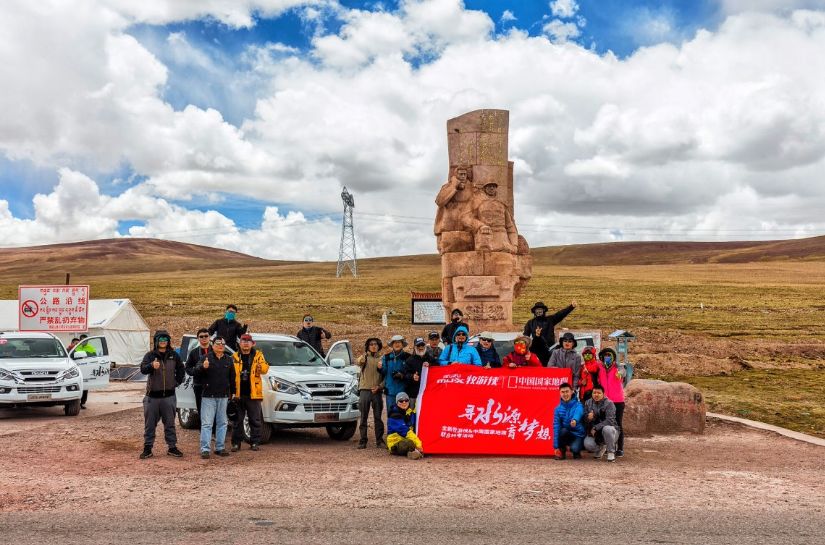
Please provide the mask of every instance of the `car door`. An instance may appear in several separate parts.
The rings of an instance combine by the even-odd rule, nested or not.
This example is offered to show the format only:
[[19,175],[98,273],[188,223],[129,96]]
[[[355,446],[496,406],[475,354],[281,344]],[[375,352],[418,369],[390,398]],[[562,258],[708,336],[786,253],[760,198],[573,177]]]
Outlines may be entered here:
[[88,337],[76,345],[70,352],[70,356],[81,371],[83,378],[83,390],[89,390],[100,389],[108,386],[111,366],[111,362],[105,337],[99,336],[95,337]]
[[[196,400],[193,388],[193,377],[186,373],[184,380],[176,389],[176,405],[178,409],[185,409],[196,410]],[[185,334],[182,338],[179,349],[179,353],[181,360],[185,363],[191,349],[197,345],[197,340],[195,336],[190,334]]]
[[[351,343],[347,340],[342,340],[334,343],[327,352],[326,360],[329,365],[342,370],[356,377],[360,375],[360,368],[356,365],[352,354]],[[333,360],[343,360],[343,366],[338,362],[333,366]]]

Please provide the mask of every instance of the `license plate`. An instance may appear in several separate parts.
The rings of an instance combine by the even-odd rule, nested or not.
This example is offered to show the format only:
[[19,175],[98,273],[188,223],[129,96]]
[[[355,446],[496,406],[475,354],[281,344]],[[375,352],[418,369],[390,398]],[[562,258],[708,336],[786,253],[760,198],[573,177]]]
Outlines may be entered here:
[[316,413],[314,416],[314,422],[336,422],[340,420],[339,413]]
[[30,401],[49,400],[53,397],[52,396],[51,394],[46,393],[44,394],[30,394],[26,397]]

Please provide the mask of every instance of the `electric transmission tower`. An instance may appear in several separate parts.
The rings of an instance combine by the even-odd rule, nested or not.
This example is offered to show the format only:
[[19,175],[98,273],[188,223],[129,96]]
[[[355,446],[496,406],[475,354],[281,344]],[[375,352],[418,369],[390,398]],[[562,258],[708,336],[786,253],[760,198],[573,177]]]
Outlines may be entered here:
[[354,200],[353,195],[344,187],[341,195],[344,205],[344,210],[342,224],[342,232],[336,276],[340,278],[346,267],[349,268],[353,276],[357,278],[356,248],[355,243],[353,218]]

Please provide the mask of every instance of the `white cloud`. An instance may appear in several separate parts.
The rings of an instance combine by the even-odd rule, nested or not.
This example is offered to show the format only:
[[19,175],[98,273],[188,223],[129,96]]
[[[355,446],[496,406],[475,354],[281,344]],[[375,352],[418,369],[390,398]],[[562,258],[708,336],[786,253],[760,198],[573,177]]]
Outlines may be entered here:
[[209,17],[233,28],[245,28],[253,26],[255,13],[265,17],[276,16],[293,7],[308,4],[323,4],[325,0],[146,0],[142,1],[126,0],[101,0],[101,4],[105,5],[134,21],[158,25],[173,22],[192,20]]
[[745,12],[771,12],[775,13],[786,14],[798,9],[825,9],[825,0],[718,0],[723,12],[727,14],[737,14]]
[[581,33],[577,24],[572,22],[565,22],[559,19],[553,19],[544,25],[542,29],[545,34],[552,40],[555,42],[563,43],[569,40],[579,37]]
[[560,18],[571,18],[579,11],[579,6],[576,0],[552,0],[549,5],[553,15]]
[[517,18],[511,10],[508,9],[503,11],[501,16],[499,20],[501,23],[505,23],[512,22],[517,20]]

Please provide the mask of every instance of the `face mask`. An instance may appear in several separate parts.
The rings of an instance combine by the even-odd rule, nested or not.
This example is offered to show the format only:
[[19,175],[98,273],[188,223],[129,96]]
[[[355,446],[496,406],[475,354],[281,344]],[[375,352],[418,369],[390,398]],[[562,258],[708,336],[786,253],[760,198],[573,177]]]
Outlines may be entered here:
[[516,353],[522,355],[526,354],[527,352],[527,346],[521,343],[517,344],[516,344],[514,348]]
[[227,311],[225,314],[225,318],[230,321],[235,319],[236,315],[236,313],[235,312]]
[[459,322],[461,319],[461,317],[457,315],[455,316],[453,316],[452,321],[455,322]]
[[607,354],[604,358],[604,361],[605,365],[609,367],[613,362],[613,360],[612,356],[608,355]]

